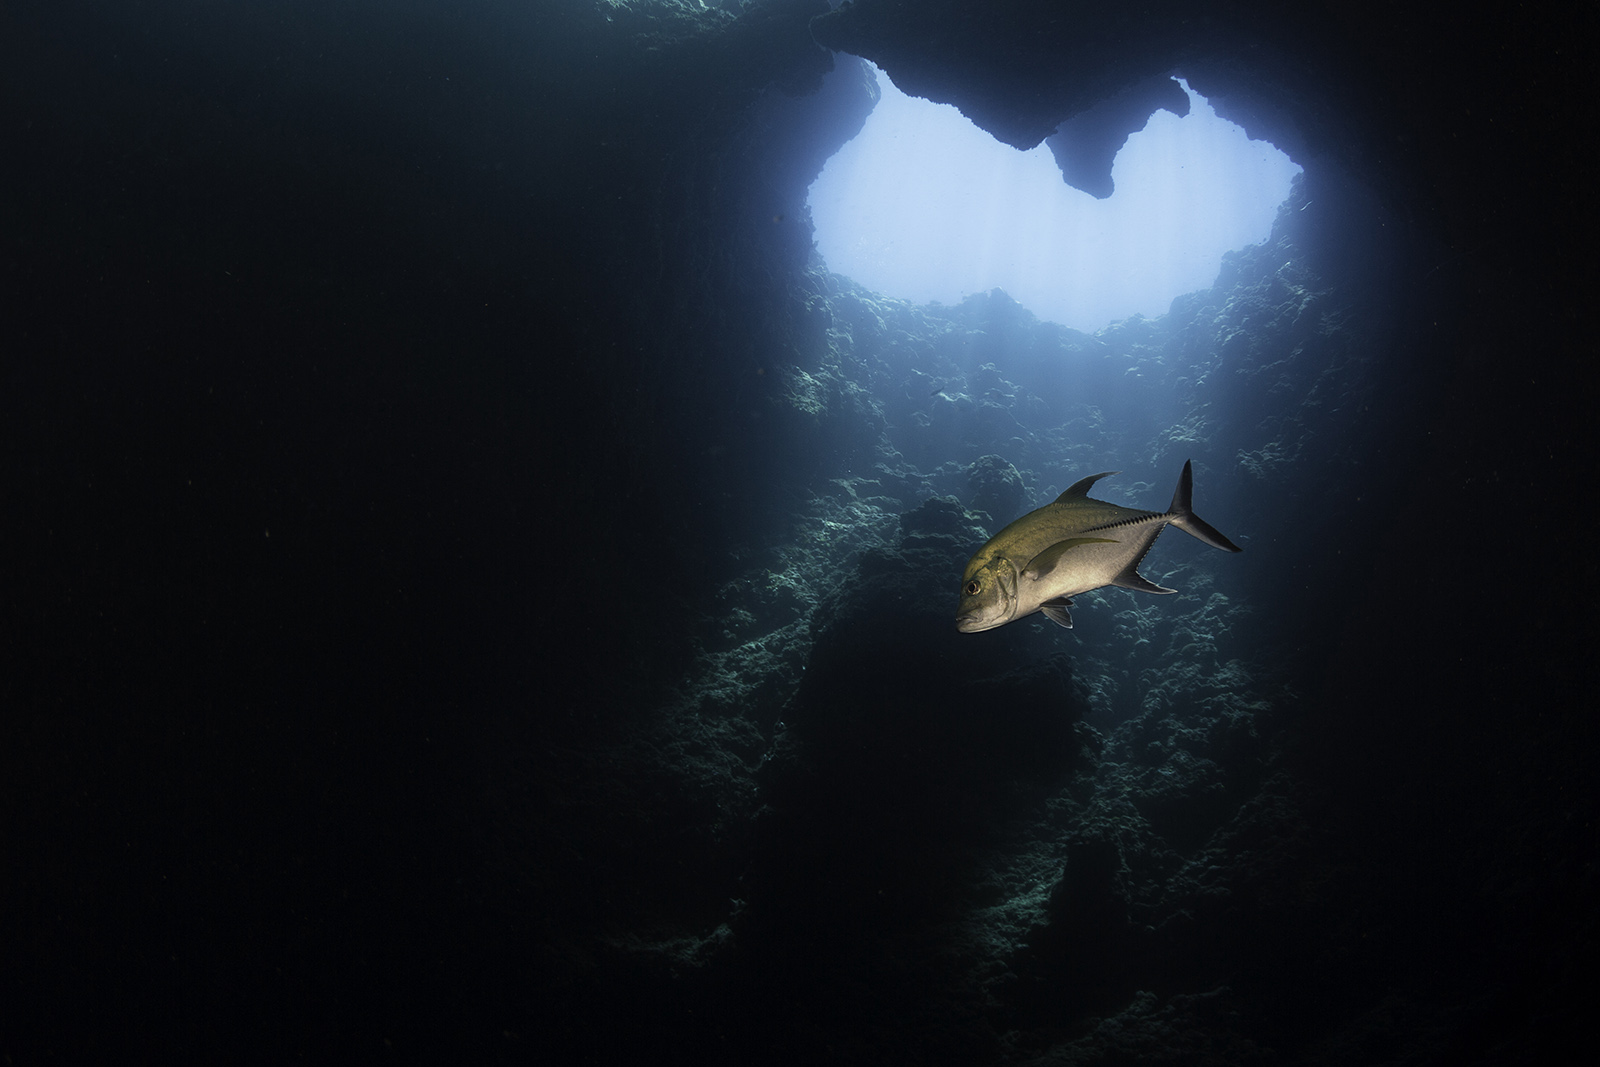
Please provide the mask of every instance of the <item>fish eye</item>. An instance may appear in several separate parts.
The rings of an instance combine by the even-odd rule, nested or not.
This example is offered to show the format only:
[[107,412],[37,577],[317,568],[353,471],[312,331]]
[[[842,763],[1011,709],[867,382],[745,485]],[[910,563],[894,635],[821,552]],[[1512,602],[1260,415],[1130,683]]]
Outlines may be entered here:
[[965,586],[965,593],[970,596],[978,594],[980,587],[980,583],[976,580],[972,580]]

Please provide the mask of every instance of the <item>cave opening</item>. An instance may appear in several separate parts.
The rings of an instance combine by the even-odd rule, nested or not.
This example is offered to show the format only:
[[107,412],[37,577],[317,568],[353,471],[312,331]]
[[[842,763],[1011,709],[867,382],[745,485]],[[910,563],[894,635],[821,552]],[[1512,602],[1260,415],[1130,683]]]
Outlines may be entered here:
[[1265,241],[1301,167],[1269,142],[1250,139],[1242,128],[1218,116],[1206,100],[1175,76],[1188,102],[1186,116],[1159,109],[1116,152],[1110,195],[1100,198],[1067,184],[1049,141],[1027,152],[1011,148],[972,123],[954,107],[907,95],[878,67],[869,64],[882,94],[861,132],[831,157],[808,191],[817,249],[829,269],[885,295],[920,303],[954,304],[975,293],[1001,289],[1040,318],[1090,333],[1136,314],[1152,319],[1165,313],[1175,297],[1212,286],[1225,253]]

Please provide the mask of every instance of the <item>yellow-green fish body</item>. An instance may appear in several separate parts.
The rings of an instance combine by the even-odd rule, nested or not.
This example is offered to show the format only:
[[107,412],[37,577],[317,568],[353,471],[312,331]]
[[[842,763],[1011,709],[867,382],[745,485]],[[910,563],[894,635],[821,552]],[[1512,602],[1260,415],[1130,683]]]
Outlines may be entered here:
[[1105,472],[1084,478],[1067,489],[1055,501],[1012,522],[973,555],[966,567],[956,622],[962,633],[991,629],[1039,611],[1061,626],[1071,628],[1071,596],[1109,585],[1160,594],[1176,592],[1145,580],[1136,569],[1161,531],[1170,523],[1216,548],[1237,553],[1242,550],[1191,511],[1192,465],[1186,461],[1169,511],[1162,513],[1141,511],[1090,498],[1086,495],[1095,482],[1118,472]]

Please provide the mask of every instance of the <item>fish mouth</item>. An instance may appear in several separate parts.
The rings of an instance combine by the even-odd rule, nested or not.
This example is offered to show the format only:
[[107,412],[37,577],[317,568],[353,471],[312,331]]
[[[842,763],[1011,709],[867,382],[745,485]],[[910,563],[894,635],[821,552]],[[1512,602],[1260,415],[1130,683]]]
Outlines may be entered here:
[[974,613],[967,613],[956,616],[956,627],[959,632],[975,632],[986,628],[978,615]]

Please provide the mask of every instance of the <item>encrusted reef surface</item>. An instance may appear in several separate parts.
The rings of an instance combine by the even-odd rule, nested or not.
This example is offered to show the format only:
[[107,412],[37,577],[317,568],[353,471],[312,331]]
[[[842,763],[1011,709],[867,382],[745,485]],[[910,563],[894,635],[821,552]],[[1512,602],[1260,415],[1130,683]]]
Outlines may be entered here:
[[[1597,892],[1593,608],[1597,571],[1583,548],[1597,425],[1588,295],[1594,279],[1588,8],[1555,2],[1482,17],[1459,5],[1179,0],[1099,6],[1050,0],[278,0],[248,4],[57,0],[0,6],[5,198],[0,555],[0,1061],[760,1064],[1551,1064],[1588,1038]],[[1306,171],[1266,244],[1228,256],[1214,287],[1089,336],[1036,320],[1001,292],[919,307],[867,291],[815,259],[805,189],[874,105],[864,59],[1020,147],[1048,137],[1072,180],[1104,193],[1114,146],[1179,73],[1223,114],[1286,150]],[[1246,549],[1229,555],[1168,531],[1141,566],[1178,595],[1084,594],[1070,632],[1034,618],[975,635],[952,626],[962,562],[1001,525],[1089,473],[1121,468],[1097,496],[1160,510],[1189,459],[1198,512]]]

